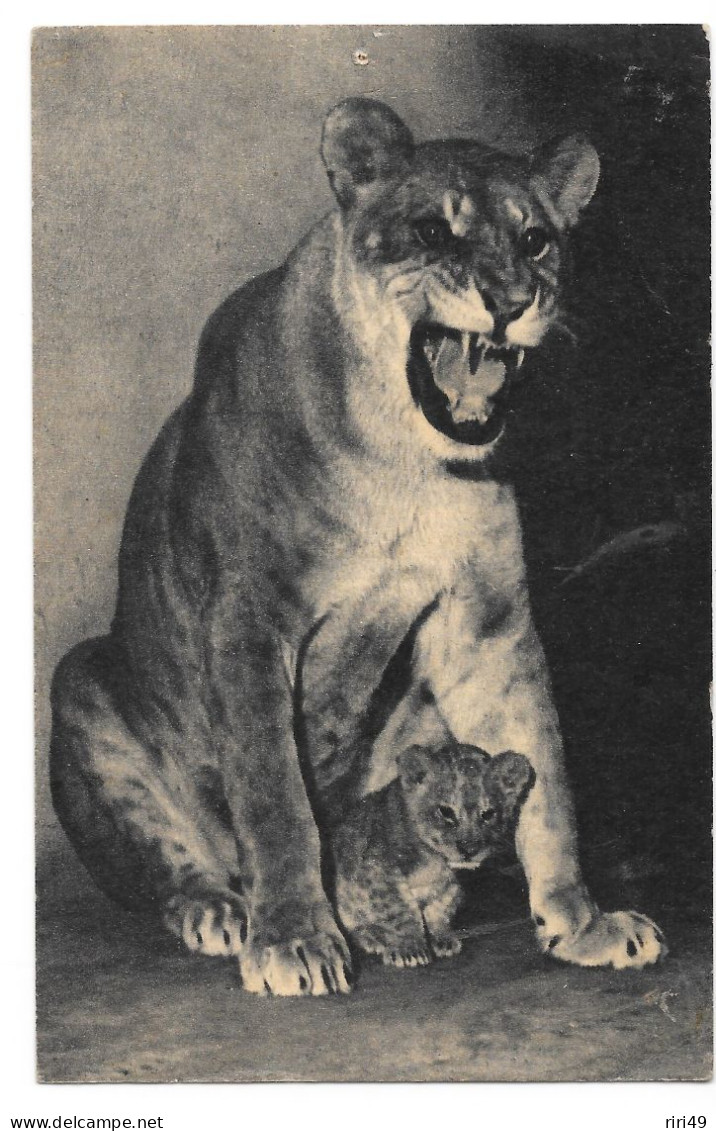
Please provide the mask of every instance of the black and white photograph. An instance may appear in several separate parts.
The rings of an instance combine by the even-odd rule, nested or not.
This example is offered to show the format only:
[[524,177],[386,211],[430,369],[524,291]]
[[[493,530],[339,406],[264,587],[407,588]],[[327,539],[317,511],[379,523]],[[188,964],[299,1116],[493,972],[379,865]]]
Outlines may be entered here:
[[32,35],[37,1080],[42,1083],[499,1082],[708,1081],[712,1070],[710,183],[709,40],[699,24],[574,25],[40,26]]

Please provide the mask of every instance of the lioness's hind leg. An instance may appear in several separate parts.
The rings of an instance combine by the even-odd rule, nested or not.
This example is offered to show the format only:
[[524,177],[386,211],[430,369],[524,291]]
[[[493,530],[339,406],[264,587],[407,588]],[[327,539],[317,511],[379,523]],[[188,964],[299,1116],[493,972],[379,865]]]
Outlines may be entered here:
[[51,749],[51,781],[54,805],[64,829],[84,865],[102,890],[122,905],[159,913],[167,927],[192,950],[207,954],[236,955],[246,937],[247,915],[241,892],[234,838],[207,804],[192,774],[174,759],[164,758],[146,749],[125,724],[118,711],[106,673],[116,682],[121,679],[122,653],[110,638],[81,644],[60,664],[53,688],[53,731]]

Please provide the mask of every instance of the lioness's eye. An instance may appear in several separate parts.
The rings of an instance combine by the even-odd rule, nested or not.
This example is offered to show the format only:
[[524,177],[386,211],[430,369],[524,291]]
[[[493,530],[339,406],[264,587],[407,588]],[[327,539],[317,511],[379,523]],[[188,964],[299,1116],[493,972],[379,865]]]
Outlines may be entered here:
[[414,230],[420,241],[425,247],[434,250],[444,249],[450,245],[455,238],[448,222],[440,217],[427,217],[414,222]]
[[458,825],[458,818],[454,808],[442,804],[437,806],[437,812],[443,823],[451,827]]
[[547,232],[543,229],[535,226],[526,229],[521,235],[519,241],[519,246],[522,253],[534,260],[539,260],[545,255],[549,249],[549,240]]

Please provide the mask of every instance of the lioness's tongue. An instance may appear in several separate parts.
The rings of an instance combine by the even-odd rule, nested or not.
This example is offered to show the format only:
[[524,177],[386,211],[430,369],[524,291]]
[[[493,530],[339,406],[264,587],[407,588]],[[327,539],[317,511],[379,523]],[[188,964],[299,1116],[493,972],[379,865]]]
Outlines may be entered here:
[[485,424],[492,412],[491,399],[499,392],[505,380],[506,368],[504,361],[494,357],[486,358],[484,346],[478,343],[477,335],[464,333],[437,333],[426,336],[424,349],[435,383],[448,399],[450,411],[453,421],[459,424],[473,419]]

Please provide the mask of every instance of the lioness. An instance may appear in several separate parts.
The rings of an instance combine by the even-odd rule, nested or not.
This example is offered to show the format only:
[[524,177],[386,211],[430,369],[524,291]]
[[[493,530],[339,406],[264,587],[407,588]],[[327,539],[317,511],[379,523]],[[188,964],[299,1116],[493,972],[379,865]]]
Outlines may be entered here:
[[[653,922],[633,912],[601,913],[584,888],[577,859],[575,827],[547,671],[530,614],[514,491],[490,470],[504,430],[510,387],[525,351],[539,344],[557,315],[564,237],[596,189],[599,159],[588,141],[569,137],[523,160],[466,140],[415,144],[407,127],[387,105],[350,98],[327,115],[321,152],[339,207],[317,223],[282,266],[239,289],[212,315],[200,341],[193,392],[165,425],[137,476],[120,551],[118,604],[110,635],[81,643],[60,663],[53,686],[52,789],[59,818],[82,860],[105,891],[122,902],[154,906],[193,951],[239,956],[243,984],[251,992],[298,996],[350,989],[350,957],[323,886],[319,834],[365,791],[377,732],[375,702],[395,655],[409,661],[407,703],[431,704],[455,740],[496,752],[511,748],[529,757],[537,778],[520,816],[517,837],[539,943],[555,957],[584,965],[643,966],[663,953],[663,940]],[[410,742],[420,742],[421,709]]]

